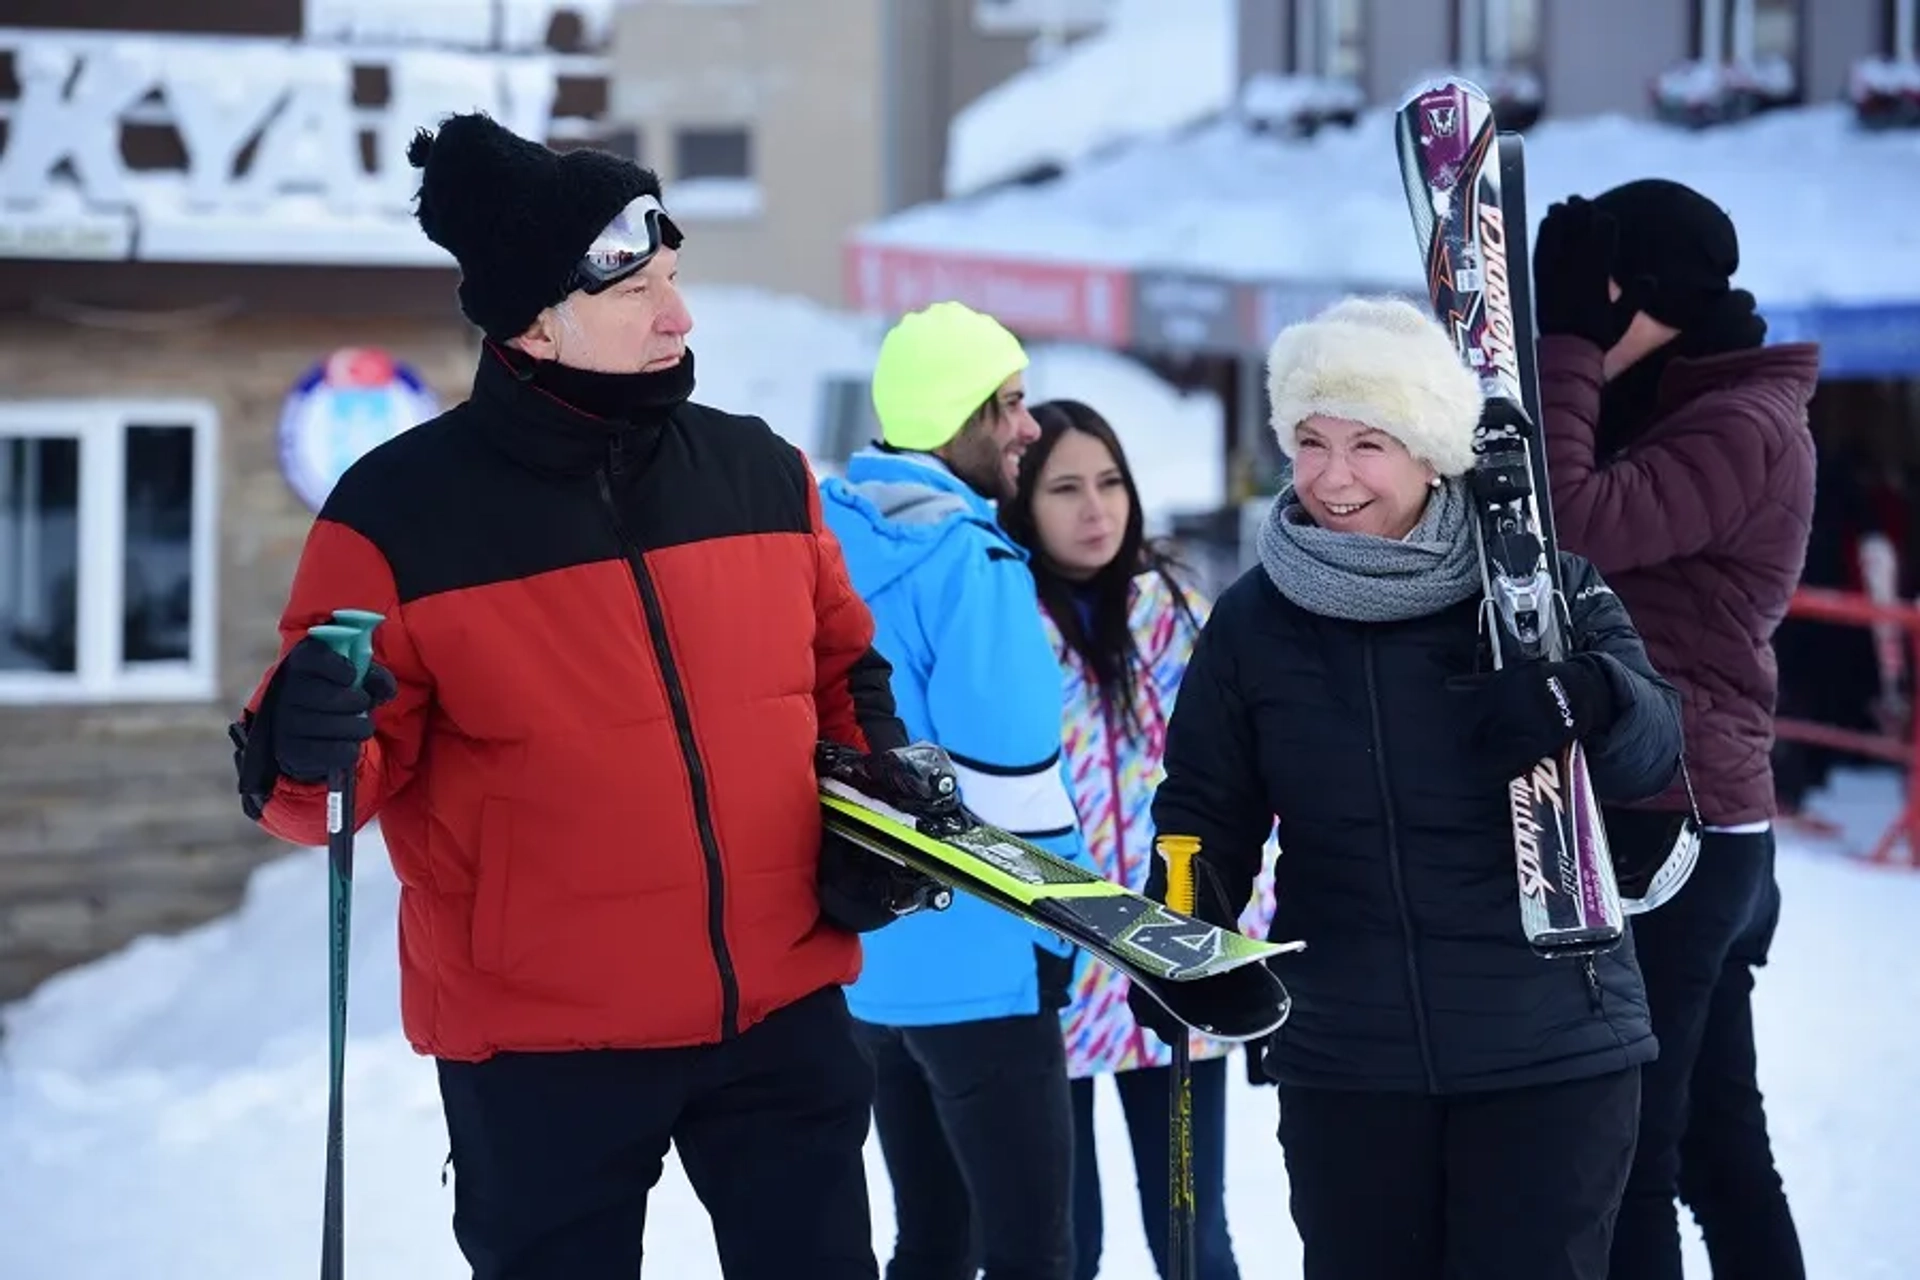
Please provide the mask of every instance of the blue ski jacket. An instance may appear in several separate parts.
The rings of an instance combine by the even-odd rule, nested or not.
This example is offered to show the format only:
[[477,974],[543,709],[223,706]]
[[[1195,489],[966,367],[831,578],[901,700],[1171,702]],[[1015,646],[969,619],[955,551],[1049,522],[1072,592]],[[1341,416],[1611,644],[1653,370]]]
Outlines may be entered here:
[[[937,743],[954,759],[964,803],[984,820],[1087,867],[1090,863],[1060,768],[1061,696],[1058,669],[1043,627],[1026,552],[1001,531],[990,505],[932,455],[866,449],[850,458],[845,479],[821,482],[825,522],[839,540],[854,588],[865,600],[875,621],[874,647],[891,663],[896,712],[912,738]],[[943,1024],[1035,1013],[1042,1009],[1042,953],[1063,958],[1072,950],[1053,935],[967,895],[958,895],[947,911],[914,915],[863,937],[864,969],[847,993],[853,1014],[867,1022],[901,1026]]]

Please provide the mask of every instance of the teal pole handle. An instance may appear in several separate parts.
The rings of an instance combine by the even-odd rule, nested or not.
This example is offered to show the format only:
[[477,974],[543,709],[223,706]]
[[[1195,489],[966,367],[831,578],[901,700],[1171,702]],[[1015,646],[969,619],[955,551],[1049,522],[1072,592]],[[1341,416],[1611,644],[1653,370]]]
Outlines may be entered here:
[[366,610],[340,609],[333,612],[331,622],[310,627],[307,634],[320,640],[352,664],[354,671],[354,686],[358,688],[372,662],[372,632],[384,619],[384,615]]

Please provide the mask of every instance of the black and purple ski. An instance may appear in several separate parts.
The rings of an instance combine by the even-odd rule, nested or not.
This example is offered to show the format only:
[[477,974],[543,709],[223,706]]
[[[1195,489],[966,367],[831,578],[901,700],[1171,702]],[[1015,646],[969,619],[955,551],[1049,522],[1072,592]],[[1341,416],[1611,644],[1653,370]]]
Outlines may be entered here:
[[[1562,592],[1541,437],[1527,243],[1522,142],[1516,134],[1500,134],[1487,94],[1469,81],[1447,76],[1418,86],[1396,114],[1396,146],[1433,312],[1448,329],[1464,362],[1479,376],[1486,402],[1475,440],[1476,463],[1469,477],[1483,572],[1482,622],[1496,666],[1534,658],[1561,660],[1568,650],[1568,608]],[[1612,949],[1624,935],[1624,917],[1606,835],[1582,750],[1577,743],[1508,784],[1522,921],[1529,945],[1544,956],[1584,956]]]

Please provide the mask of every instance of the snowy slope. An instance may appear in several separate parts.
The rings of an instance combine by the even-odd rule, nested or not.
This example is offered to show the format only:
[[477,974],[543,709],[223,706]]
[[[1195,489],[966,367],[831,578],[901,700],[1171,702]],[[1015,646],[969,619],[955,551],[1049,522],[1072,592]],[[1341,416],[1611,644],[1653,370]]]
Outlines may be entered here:
[[[326,1086],[325,867],[319,851],[299,851],[258,871],[235,914],[183,936],[148,940],[47,983],[31,999],[0,1010],[0,1275],[7,1280],[299,1280],[312,1275],[319,1241]],[[1920,1139],[1920,980],[1904,936],[1920,909],[1920,873],[1859,867],[1833,848],[1788,843],[1780,870],[1788,899],[1773,964],[1759,978],[1763,1073],[1785,1174],[1807,1241],[1811,1274],[1861,1280],[1907,1280],[1920,1273],[1920,1233],[1909,1208],[1911,1152]],[[399,1035],[395,951],[397,888],[374,830],[363,838],[355,898],[347,1115],[348,1270],[355,1280],[453,1280],[466,1274],[448,1233],[453,1191],[439,1181],[447,1144],[431,1064],[413,1055]],[[750,290],[690,288],[703,399],[761,414],[797,443],[810,430],[822,372],[864,371],[875,336],[867,322]],[[1198,437],[1218,428],[1217,404],[1181,401],[1143,370],[1105,352],[1043,347],[1030,374],[1036,396],[1081,395],[1113,417],[1134,457],[1148,507],[1167,506],[1175,485],[1203,485]],[[1274,1096],[1233,1078],[1228,1208],[1246,1275],[1297,1275],[1299,1245],[1285,1211],[1288,1184],[1275,1140]],[[677,1166],[670,1164],[648,1219],[649,1275],[704,1280],[719,1276],[706,1220]],[[1101,1174],[1108,1206],[1106,1280],[1150,1280],[1123,1128],[1111,1091],[1100,1092]],[[1843,776],[1825,804],[1864,847],[1898,805],[1888,779]],[[885,1257],[892,1230],[891,1203],[876,1145],[868,1144],[876,1245]],[[1696,1247],[1689,1275],[1706,1276]]]
[[[1161,137],[1085,163],[1045,186],[1010,188],[965,200],[920,206],[861,229],[862,241],[952,252],[1127,268],[1188,269],[1233,279],[1315,281],[1391,287],[1418,287],[1418,255],[1397,173],[1389,114],[1375,109],[1350,130],[1332,128],[1305,142],[1251,135],[1226,122],[1180,137]],[[1727,208],[1740,228],[1743,266],[1739,280],[1768,306],[1920,299],[1920,226],[1910,212],[1920,206],[1920,135],[1898,131],[1866,136],[1853,128],[1845,106],[1827,105],[1771,114],[1743,124],[1694,134],[1613,116],[1545,122],[1527,134],[1529,211],[1537,221],[1551,201],[1649,175],[1686,180]],[[1074,110],[1069,102],[1033,105],[1040,119]]]
[[1230,105],[1237,87],[1236,42],[1237,7],[1233,0],[1188,0],[1175,6],[1162,0],[1118,0],[1105,27],[1049,61],[1027,68],[971,102],[956,115],[949,128],[944,190],[957,196],[1045,164],[1067,166],[1108,145],[1133,136],[1162,133],[1218,114]]
[[[8,1153],[0,1197],[7,1280],[301,1280],[316,1264],[325,1115],[324,861],[320,851],[303,851],[262,870],[235,916],[174,940],[143,940],[121,954],[48,983],[33,999],[7,1009],[0,1072],[0,1150]],[[1920,873],[1860,867],[1832,849],[1788,843],[1779,866],[1787,903],[1772,965],[1761,973],[1758,1000],[1764,1082],[1785,1175],[1806,1242],[1810,1274],[1860,1280],[1908,1280],[1920,1272],[1920,1235],[1909,1206],[1911,1152],[1920,1135],[1920,981],[1903,938],[1920,908]],[[430,1063],[411,1055],[396,1031],[393,935],[397,892],[376,837],[365,837],[357,887],[347,1122],[348,1272],[358,1280],[452,1280],[465,1274],[448,1233],[453,1191],[439,1182],[446,1145]],[[1299,1245],[1285,1212],[1286,1178],[1276,1141],[1273,1094],[1244,1085],[1236,1071],[1230,1110],[1229,1211],[1243,1271],[1276,1278],[1297,1274]],[[699,1280],[718,1276],[707,1223],[677,1166],[670,1165],[648,1220],[649,1275]],[[1105,1278],[1147,1280],[1152,1275],[1133,1203],[1124,1132],[1108,1090],[1098,1110],[1109,1224]],[[1841,779],[1855,818],[1885,819],[1896,801],[1884,779]],[[876,1244],[885,1257],[893,1221],[882,1163],[869,1142]],[[1703,1256],[1691,1245],[1690,1276],[1705,1277]]]

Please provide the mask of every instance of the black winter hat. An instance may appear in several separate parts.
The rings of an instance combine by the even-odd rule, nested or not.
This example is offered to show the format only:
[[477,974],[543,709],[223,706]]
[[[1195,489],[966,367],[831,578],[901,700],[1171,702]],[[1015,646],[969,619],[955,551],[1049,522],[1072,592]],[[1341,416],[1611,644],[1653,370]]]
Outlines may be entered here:
[[599,234],[633,198],[662,194],[657,175],[627,159],[602,150],[583,148],[561,153],[514,134],[481,112],[447,117],[435,135],[421,128],[407,148],[408,161],[423,172],[416,217],[427,236],[454,256],[463,274],[458,294],[465,315],[492,338],[503,341],[523,333],[542,310],[563,300],[572,271]]
[[1661,322],[1685,331],[1703,321],[1726,294],[1740,259],[1736,228],[1721,207],[1691,187],[1669,179],[1651,178],[1628,182],[1593,198],[1598,210],[1615,218],[1620,233],[1613,275],[1629,303]]

